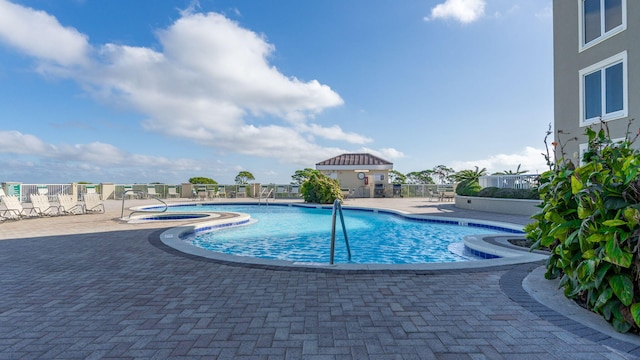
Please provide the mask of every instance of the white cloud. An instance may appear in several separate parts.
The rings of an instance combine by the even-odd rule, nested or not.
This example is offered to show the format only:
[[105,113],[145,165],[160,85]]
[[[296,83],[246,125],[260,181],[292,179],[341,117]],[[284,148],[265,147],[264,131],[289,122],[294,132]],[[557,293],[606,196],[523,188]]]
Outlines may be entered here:
[[[320,157],[337,152],[339,148],[320,145],[316,140],[325,139],[353,144],[364,144],[373,141],[369,137],[344,130],[339,125],[311,123],[320,112],[343,104],[342,98],[328,86],[316,80],[305,81],[282,73],[268,61],[275,51],[275,46],[267,41],[265,36],[242,27],[237,23],[218,13],[196,13],[196,5],[180,13],[181,17],[170,26],[156,31],[160,46],[153,48],[113,44],[89,45],[86,36],[71,28],[64,27],[53,17],[45,13],[0,0],[0,14],[8,9],[13,17],[21,19],[19,24],[5,26],[0,15],[0,41],[40,60],[38,70],[45,75],[73,79],[99,100],[118,107],[126,106],[146,116],[142,126],[145,130],[187,139],[204,146],[227,152],[273,158],[292,163],[315,161]],[[36,30],[47,41],[37,41],[35,34],[21,36],[12,26],[20,28],[22,23]],[[86,144],[109,154],[114,149],[94,144]],[[74,152],[69,147],[58,151]]]
[[364,147],[358,152],[363,152],[372,154],[386,160],[390,161],[402,158],[406,156],[401,152],[393,148],[383,148],[379,150],[372,149]]
[[52,147],[33,135],[23,134],[17,131],[0,131],[0,153],[21,154],[39,154],[46,155]]
[[91,49],[86,36],[72,28],[64,27],[53,17],[44,12],[13,4],[4,0],[0,0],[0,40],[12,46],[29,55],[43,60],[52,61],[60,65],[68,66],[86,63]]
[[463,23],[470,23],[479,19],[484,13],[486,2],[485,0],[446,0],[445,2],[437,5],[431,10],[431,16],[425,18],[425,20],[436,19],[453,19]]
[[468,169],[474,169],[476,166],[481,169],[486,168],[489,174],[504,171],[516,171],[519,164],[522,171],[527,170],[528,174],[542,173],[548,170],[546,162],[542,154],[546,151],[544,150],[531,147],[526,147],[522,152],[511,154],[500,154],[489,156],[488,158],[468,161],[455,161],[450,166],[457,171]]
[[37,173],[44,177],[41,181],[52,182],[57,181],[77,181],[89,175],[93,176],[102,175],[97,181],[119,181],[135,182],[137,178],[143,181],[156,174],[160,175],[173,173],[177,179],[186,171],[197,171],[205,167],[215,166],[215,164],[187,159],[171,159],[163,157],[129,153],[109,144],[97,142],[85,144],[66,144],[58,145],[48,144],[36,136],[15,131],[0,131],[0,166],[3,170],[4,180],[28,179],[35,182],[33,169],[37,169]]

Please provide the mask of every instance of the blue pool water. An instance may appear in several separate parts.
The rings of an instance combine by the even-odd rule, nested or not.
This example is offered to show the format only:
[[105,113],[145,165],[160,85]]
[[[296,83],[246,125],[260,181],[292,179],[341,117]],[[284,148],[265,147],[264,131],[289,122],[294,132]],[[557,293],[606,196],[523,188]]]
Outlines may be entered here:
[[[201,248],[232,255],[303,262],[328,263],[330,257],[331,209],[310,208],[293,206],[219,205],[191,205],[187,206],[170,206],[170,211],[230,211],[250,214],[253,220],[249,225],[206,232],[200,232],[186,236],[183,240]],[[463,252],[462,240],[464,236],[492,233],[505,233],[514,231],[463,226],[411,220],[388,213],[344,209],[344,216],[352,257],[349,263],[339,218],[336,227],[336,242],[335,263],[375,264],[400,264],[465,261],[470,259]],[[456,254],[449,250],[457,247]]]

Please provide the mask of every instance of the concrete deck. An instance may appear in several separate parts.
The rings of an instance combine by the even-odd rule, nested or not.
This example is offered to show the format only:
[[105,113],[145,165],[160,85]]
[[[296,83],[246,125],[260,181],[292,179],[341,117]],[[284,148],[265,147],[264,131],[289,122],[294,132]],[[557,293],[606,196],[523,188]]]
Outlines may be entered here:
[[[0,359],[106,358],[317,359],[636,359],[640,353],[640,343],[636,336],[617,336],[608,325],[559,296],[552,282],[541,279],[539,263],[475,269],[431,271],[342,271],[298,269],[236,264],[191,256],[167,247],[159,241],[159,233],[180,223],[128,224],[120,221],[121,201],[107,201],[107,214],[17,220],[0,224],[0,301]],[[346,201],[346,205],[394,209],[412,213],[509,222],[523,225],[529,221],[527,217],[458,210],[450,203],[433,203],[423,199],[358,199]],[[133,200],[125,205],[153,204],[148,200]]]

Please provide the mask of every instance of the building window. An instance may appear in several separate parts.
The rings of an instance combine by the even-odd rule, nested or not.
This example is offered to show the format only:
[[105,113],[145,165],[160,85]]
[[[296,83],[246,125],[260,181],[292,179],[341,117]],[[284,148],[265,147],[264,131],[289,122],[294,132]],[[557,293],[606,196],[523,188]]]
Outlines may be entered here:
[[580,125],[583,126],[589,125],[602,120],[606,121],[627,116],[627,55],[626,51],[601,62],[593,65],[580,71],[580,99],[581,103],[580,116]]
[[626,29],[626,0],[580,0],[580,45],[581,51],[598,43]]

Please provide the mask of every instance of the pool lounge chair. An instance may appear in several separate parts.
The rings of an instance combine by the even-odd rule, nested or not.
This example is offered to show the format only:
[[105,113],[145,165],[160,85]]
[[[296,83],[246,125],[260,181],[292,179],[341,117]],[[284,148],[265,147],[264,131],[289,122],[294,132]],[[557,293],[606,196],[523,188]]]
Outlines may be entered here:
[[74,200],[72,195],[58,194],[59,210],[61,214],[70,215],[82,214],[85,212],[83,205]]
[[[129,199],[137,199],[139,198],[139,194],[133,189],[132,185],[124,185],[123,190],[123,197],[125,196]],[[90,194],[88,191],[87,194]]]
[[147,191],[146,194],[147,198],[153,197],[157,197],[158,195],[156,191],[155,186],[152,185],[147,187]]
[[83,195],[84,201],[85,213],[104,213],[105,209],[104,205],[100,199],[99,194],[93,193],[88,193]]
[[203,201],[207,198],[208,194],[206,188],[201,188],[197,189],[197,197],[202,201]]
[[168,198],[177,197],[175,198],[179,197],[179,195],[175,186],[170,186],[168,187],[167,196]]
[[21,204],[19,199],[15,196],[10,196],[4,195],[0,197],[0,199],[7,209],[3,210],[1,215],[5,218],[10,219],[21,219],[27,217],[34,217],[39,215],[33,212],[33,209],[25,209]]
[[30,198],[32,205],[32,212],[40,216],[53,216],[61,214],[57,206],[52,206],[49,202],[48,196],[44,194],[30,194]]

